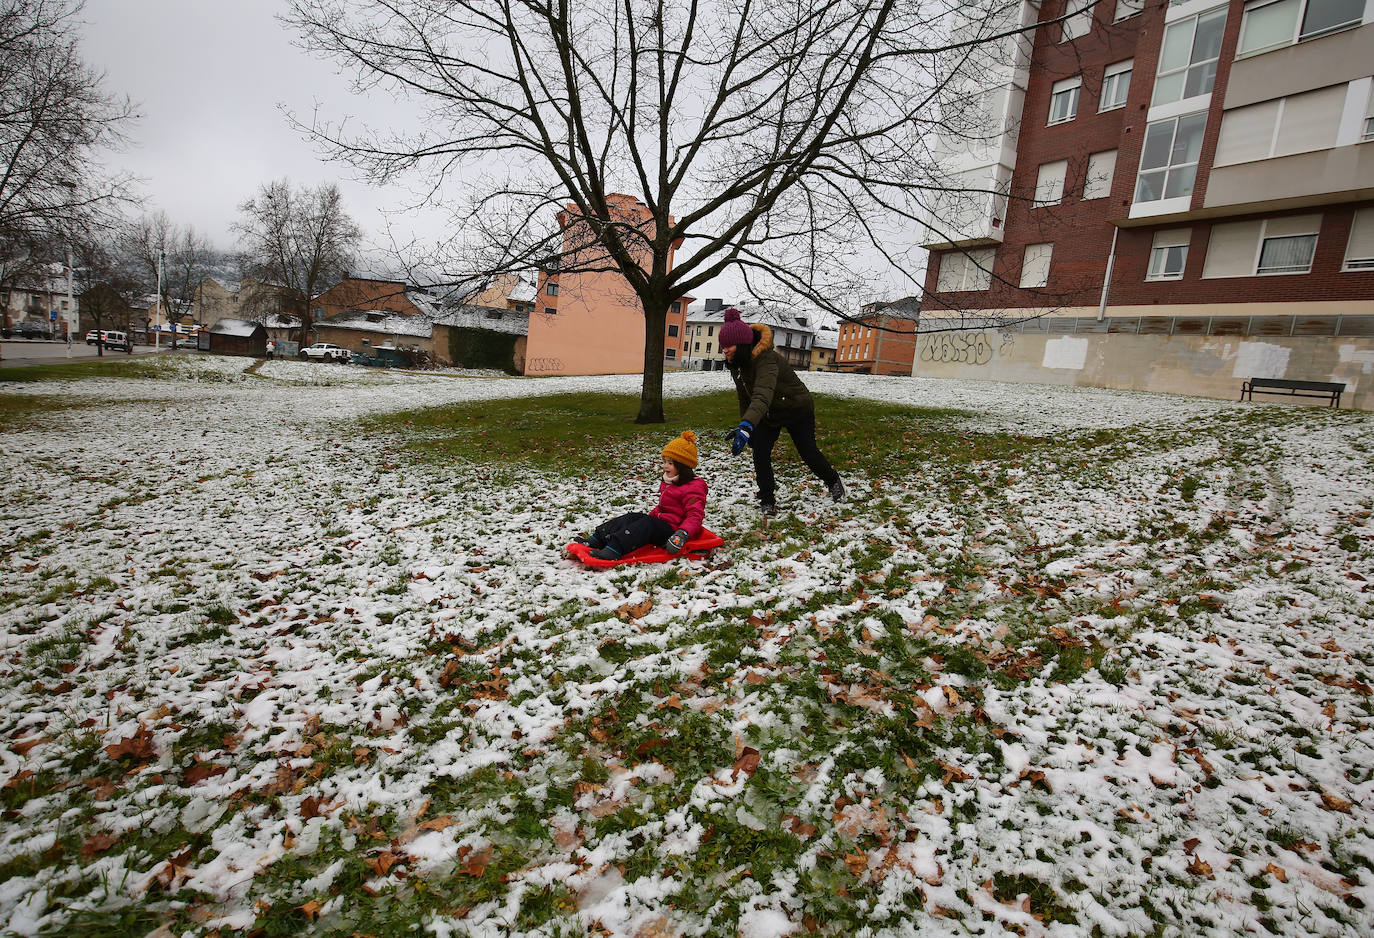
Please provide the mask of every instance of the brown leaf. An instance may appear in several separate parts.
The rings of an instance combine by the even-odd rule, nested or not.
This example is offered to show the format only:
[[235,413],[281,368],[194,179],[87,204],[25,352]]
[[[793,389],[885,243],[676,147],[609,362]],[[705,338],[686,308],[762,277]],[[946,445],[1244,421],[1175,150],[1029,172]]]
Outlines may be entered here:
[[1265,868],[1265,872],[1269,873],[1281,882],[1287,883],[1287,874],[1285,869],[1272,862]]
[[479,851],[474,851],[468,854],[463,865],[459,868],[459,872],[478,878],[484,876],[485,872],[493,857],[493,849],[489,846]]
[[798,837],[804,839],[812,836],[816,833],[817,828],[804,822],[796,815],[787,815],[782,819],[784,829]]
[[89,836],[83,843],[80,851],[82,856],[92,857],[103,853],[119,842],[119,838],[116,834],[104,833]]
[[386,876],[388,872],[399,860],[398,856],[390,851],[385,851],[376,857],[370,858],[365,861],[379,876]]
[[317,919],[322,908],[322,904],[316,900],[311,900],[298,907],[308,920],[312,922]]
[[441,832],[449,827],[458,824],[450,815],[442,815],[437,817],[423,821],[418,824],[418,828],[421,830]]
[[194,765],[184,772],[184,781],[187,786],[192,786],[209,778],[228,772],[228,767],[212,763],[196,761]]
[[41,743],[49,741],[48,737],[41,736],[10,743],[9,747],[12,752],[19,756],[26,756],[31,749]]
[[1334,794],[1323,790],[1321,794],[1321,799],[1325,807],[1329,810],[1341,812],[1349,814],[1352,813],[1352,802]]
[[971,776],[958,767],[948,763],[942,762],[938,762],[940,766],[944,771],[943,785],[948,786],[951,781],[958,781],[960,782],[969,780]]
[[756,685],[763,684],[768,682],[768,678],[764,675],[754,671],[750,671],[745,677],[745,683],[752,685]]
[[328,817],[334,806],[334,801],[325,802],[315,795],[305,797],[301,804],[301,812],[303,820],[318,817]]
[[139,730],[132,736],[105,747],[106,755],[112,760],[117,760],[123,758],[131,758],[137,761],[150,761],[156,757],[156,753],[152,743],[152,729],[142,725]]
[[737,778],[741,771],[750,776],[757,770],[761,757],[759,751],[751,747],[744,747],[732,768],[732,778]]
[[844,862],[850,873],[856,876],[860,876],[867,870],[868,864],[868,859],[866,855],[862,854],[846,854],[844,858]]
[[1192,860],[1187,867],[1188,871],[1196,875],[1203,876],[1209,878],[1213,878],[1213,870],[1209,863],[1194,856]]
[[653,750],[671,745],[668,740],[661,738],[654,738],[641,743],[636,747],[635,752],[638,757],[643,758],[647,757]]
[[653,600],[646,599],[638,603],[625,603],[616,610],[616,615],[623,619],[638,619],[650,612],[653,607]]
[[670,695],[662,706],[675,709],[679,711],[683,709],[683,705],[680,700],[677,694]]

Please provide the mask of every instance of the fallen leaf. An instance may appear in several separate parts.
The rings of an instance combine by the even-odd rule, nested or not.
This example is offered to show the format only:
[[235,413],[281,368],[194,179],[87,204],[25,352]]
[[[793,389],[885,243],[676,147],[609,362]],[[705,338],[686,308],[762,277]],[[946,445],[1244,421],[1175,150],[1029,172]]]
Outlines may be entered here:
[[209,778],[228,772],[228,767],[212,763],[196,761],[183,775],[186,786],[192,786]]
[[493,849],[489,846],[479,851],[474,851],[468,854],[463,865],[459,868],[459,872],[478,878],[484,876],[485,872],[493,857]]
[[1272,862],[1270,862],[1264,871],[1272,875],[1281,882],[1287,883],[1287,874],[1285,869]]
[[787,815],[783,819],[783,828],[800,838],[808,838],[816,834],[817,828],[812,825],[806,823],[799,817],[795,815]]
[[15,754],[19,756],[26,756],[31,749],[41,743],[49,741],[48,737],[41,736],[29,739],[11,743],[9,745],[10,750]]
[[116,834],[104,833],[89,836],[83,843],[80,851],[82,856],[92,857],[103,853],[119,842],[119,838]]
[[638,619],[642,617],[652,610],[653,606],[652,600],[646,599],[638,603],[625,603],[617,609],[615,614],[622,619]]
[[148,761],[156,757],[156,753],[152,743],[152,729],[142,725],[139,730],[132,736],[105,747],[106,754],[112,761],[127,757],[140,761]]
[[732,768],[732,778],[737,778],[741,771],[750,776],[757,770],[761,757],[759,751],[751,747],[744,747],[739,757],[735,762]]
[[844,862],[850,873],[856,876],[860,876],[867,870],[868,864],[868,858],[862,854],[846,854],[844,858]]
[[948,763],[943,762],[939,762],[940,767],[944,770],[943,784],[946,786],[952,781],[958,781],[960,782],[969,780],[971,776],[958,767]]
[[1187,867],[1188,871],[1196,875],[1203,876],[1209,878],[1213,878],[1213,870],[1209,863],[1195,856]]
[[390,851],[385,851],[376,857],[370,858],[365,861],[379,876],[386,876],[388,872],[399,860],[398,856]]
[[449,827],[458,824],[450,815],[442,815],[437,817],[423,821],[418,824],[418,828],[421,830],[441,832]]
[[1323,790],[1321,794],[1321,799],[1326,808],[1333,811],[1343,812],[1348,814],[1352,813],[1352,802],[1329,792]]

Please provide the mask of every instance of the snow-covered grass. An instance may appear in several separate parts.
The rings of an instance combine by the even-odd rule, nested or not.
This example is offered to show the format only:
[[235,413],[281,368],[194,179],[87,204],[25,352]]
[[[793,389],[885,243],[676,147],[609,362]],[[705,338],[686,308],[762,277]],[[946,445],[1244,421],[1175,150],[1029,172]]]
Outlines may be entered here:
[[723,374],[669,375],[670,433],[703,430],[703,472],[713,489],[707,521],[728,543],[707,561],[591,572],[561,556],[565,541],[611,513],[651,504],[655,487],[632,435],[591,446],[569,415],[566,463],[537,471],[469,436],[385,416],[430,407],[479,408],[495,428],[519,424],[522,398],[636,392],[634,377],[526,380],[352,368],[183,356],[120,376],[0,385],[0,703],[0,931],[24,935],[399,934],[476,935],[1357,935],[1374,931],[1374,718],[1370,584],[1374,571],[1374,417],[1368,414],[1087,390],[809,374],[852,499],[834,507],[780,442],[783,515],[765,526],[752,514],[749,465],[722,453],[718,428],[692,425],[693,396],[723,391]]

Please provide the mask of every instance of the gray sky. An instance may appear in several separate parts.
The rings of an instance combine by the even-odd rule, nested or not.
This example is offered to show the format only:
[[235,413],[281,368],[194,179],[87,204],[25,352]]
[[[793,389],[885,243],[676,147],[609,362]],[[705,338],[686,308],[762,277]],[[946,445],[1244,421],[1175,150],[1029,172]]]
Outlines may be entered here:
[[145,210],[163,209],[176,223],[192,225],[222,249],[234,246],[229,227],[237,215],[236,206],[251,196],[261,182],[285,176],[297,184],[339,181],[349,210],[373,239],[383,232],[382,208],[393,202],[386,193],[354,180],[347,165],[324,162],[309,143],[288,127],[281,105],[308,117],[319,101],[325,114],[333,118],[352,113],[385,121],[391,101],[353,98],[345,78],[335,73],[333,65],[312,57],[292,45],[293,34],[274,18],[285,6],[279,0],[86,0],[83,53],[89,62],[106,73],[106,89],[113,94],[128,94],[143,117],[131,130],[132,146],[110,158],[111,163],[144,178]]

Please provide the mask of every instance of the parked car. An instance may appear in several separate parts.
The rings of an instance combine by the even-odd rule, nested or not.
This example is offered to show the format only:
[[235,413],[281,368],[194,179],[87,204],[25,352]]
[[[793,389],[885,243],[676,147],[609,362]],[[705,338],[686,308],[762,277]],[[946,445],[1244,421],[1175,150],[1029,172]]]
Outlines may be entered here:
[[121,331],[106,331],[104,338],[104,344],[105,348],[128,352],[132,352],[132,343],[129,336],[125,333]]
[[32,320],[26,320],[0,330],[0,335],[4,338],[21,338],[48,339],[52,337],[51,328],[46,321]]
[[85,341],[87,345],[92,345],[97,344],[98,337],[103,336],[103,341],[107,346],[113,344],[122,345],[127,344],[128,337],[125,333],[117,331],[105,330],[90,330],[85,337]]
[[324,361],[349,362],[351,357],[350,351],[334,344],[324,343],[316,343],[301,350],[300,356],[311,360]]

